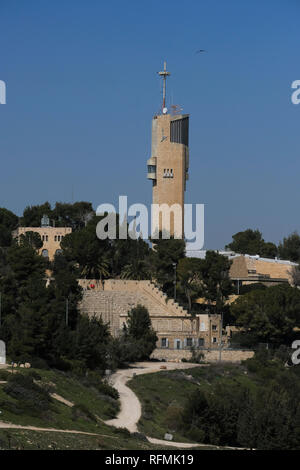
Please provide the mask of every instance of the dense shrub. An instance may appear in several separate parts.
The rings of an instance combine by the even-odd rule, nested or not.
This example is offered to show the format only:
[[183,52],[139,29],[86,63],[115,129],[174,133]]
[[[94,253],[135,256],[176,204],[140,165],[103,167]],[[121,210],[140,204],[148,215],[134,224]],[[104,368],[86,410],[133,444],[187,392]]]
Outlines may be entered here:
[[[300,391],[300,371],[298,366],[287,369],[279,359],[278,355],[285,360],[285,350],[278,354],[267,351],[257,353],[255,357],[245,362],[247,369],[237,374],[230,374],[227,380],[228,371],[223,370],[222,377],[217,376],[221,374],[221,370],[214,366],[205,370],[205,379],[209,377],[209,369],[214,374],[209,381],[211,388],[193,391],[186,402],[182,415],[182,430],[186,437],[201,442],[215,445],[234,446],[267,450],[291,450],[300,448],[300,405],[299,401]],[[245,381],[245,372],[248,377]]]
[[0,370],[0,381],[7,381],[9,378],[11,374],[11,373],[5,370]]
[[75,404],[72,408],[71,410],[72,420],[83,419],[87,421],[97,422],[97,420],[96,418],[90,410],[83,404]]
[[21,407],[24,407],[29,410],[34,414],[40,414],[49,411],[52,401],[50,394],[46,387],[41,387],[35,383],[32,377],[19,373],[15,373],[17,374],[12,374],[7,383],[4,387],[4,391],[10,396],[17,400]]

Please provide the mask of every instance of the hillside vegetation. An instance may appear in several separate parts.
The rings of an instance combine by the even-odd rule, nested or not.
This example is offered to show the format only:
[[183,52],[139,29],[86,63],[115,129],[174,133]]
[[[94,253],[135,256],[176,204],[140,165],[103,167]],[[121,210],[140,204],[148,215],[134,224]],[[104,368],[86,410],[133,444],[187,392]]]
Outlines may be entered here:
[[253,359],[248,360],[242,365],[213,365],[179,371],[167,371],[154,374],[136,376],[128,384],[135,391],[142,403],[142,417],[139,424],[139,431],[161,439],[166,432],[171,432],[177,442],[186,440],[215,445],[274,450],[279,449],[300,449],[300,406],[299,402],[300,384],[300,366],[285,367],[284,352],[281,351],[272,356],[269,351],[258,352]]

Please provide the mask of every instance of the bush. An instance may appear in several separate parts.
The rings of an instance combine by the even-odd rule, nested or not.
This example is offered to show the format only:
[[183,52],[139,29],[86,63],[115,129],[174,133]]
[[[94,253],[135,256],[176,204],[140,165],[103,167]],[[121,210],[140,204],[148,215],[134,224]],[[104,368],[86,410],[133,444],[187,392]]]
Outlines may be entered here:
[[40,381],[42,378],[36,371],[32,370],[30,370],[27,375],[33,379],[33,380]]
[[37,415],[49,410],[52,400],[49,393],[47,389],[41,387],[35,383],[32,377],[19,373],[11,374],[11,378],[10,376],[8,382],[4,387],[4,391],[10,396],[18,400],[20,406],[30,410],[32,414]]
[[43,359],[38,357],[35,357],[31,359],[30,363],[32,368],[36,369],[45,370],[49,370],[50,368],[47,362]]
[[205,440],[205,432],[201,429],[195,426],[191,426],[191,428],[187,431],[185,435],[192,440],[197,442],[199,443],[203,443]]
[[87,421],[97,422],[97,420],[96,418],[84,404],[75,404],[72,408],[71,410],[72,420],[76,421],[78,419],[83,419]]
[[168,407],[166,411],[165,418],[165,422],[170,432],[174,432],[178,430],[182,427],[182,416],[183,408],[179,406],[176,402],[172,402]]
[[131,435],[131,437],[136,438],[134,439],[140,440],[145,442],[149,442],[148,441],[147,437],[143,434],[139,432],[133,432]]
[[205,355],[204,354],[202,351],[197,351],[194,347],[192,348],[191,349],[192,354],[191,358],[188,362],[200,364],[204,363],[204,359]]
[[118,391],[107,383],[107,382],[103,381],[105,382],[100,382],[97,387],[97,390],[105,395],[107,395],[116,400],[118,400],[120,395]]
[[118,400],[119,398],[119,392],[108,383],[107,380],[103,379],[102,378],[100,374],[95,372],[96,371],[89,371],[87,375],[81,381],[84,385],[91,386],[93,386],[98,392],[102,394],[110,397],[114,399],[114,400]]
[[0,407],[1,411],[6,411],[13,414],[20,415],[24,413],[24,409],[17,403],[5,400],[1,400],[3,401],[0,401]]
[[0,370],[0,380],[3,381],[7,381],[11,375],[11,373],[5,370]]
[[115,434],[119,434],[124,437],[130,438],[131,436],[131,435],[130,431],[126,428],[114,428],[113,433]]

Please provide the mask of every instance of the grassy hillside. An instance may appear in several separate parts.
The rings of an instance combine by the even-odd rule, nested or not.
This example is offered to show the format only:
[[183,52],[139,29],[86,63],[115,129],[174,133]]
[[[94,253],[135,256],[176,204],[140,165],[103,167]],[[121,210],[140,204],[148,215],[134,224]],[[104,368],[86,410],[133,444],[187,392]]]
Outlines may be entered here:
[[153,374],[141,375],[134,377],[128,384],[137,395],[142,403],[142,417],[139,423],[139,431],[150,436],[162,439],[166,432],[171,432],[174,437],[174,441],[187,442],[193,442],[192,436],[186,436],[182,429],[178,426],[181,414],[183,409],[193,392],[197,390],[202,390],[210,393],[214,385],[244,385],[250,388],[255,389],[257,385],[255,380],[249,376],[246,370],[243,366],[235,365],[213,365],[189,369],[173,371],[166,371]]
[[[19,425],[66,430],[77,430],[97,434],[97,436],[52,432],[47,432],[28,430],[0,429],[0,449],[112,449],[116,450],[129,449],[154,449],[158,448],[145,440],[140,436],[131,435],[127,430],[119,430],[104,424],[103,420],[114,417],[120,408],[118,400],[105,393],[106,389],[100,386],[97,390],[97,381],[93,375],[91,382],[85,378],[78,378],[62,372],[50,370],[29,370],[21,369],[17,372],[25,376],[34,377],[34,383],[44,390],[54,393],[75,404],[75,407],[71,407],[52,398],[42,411],[38,411],[38,399],[34,391],[15,386],[13,396],[5,391],[7,384],[0,384],[0,421]],[[0,381],[7,381],[11,375],[8,371],[0,370]]]

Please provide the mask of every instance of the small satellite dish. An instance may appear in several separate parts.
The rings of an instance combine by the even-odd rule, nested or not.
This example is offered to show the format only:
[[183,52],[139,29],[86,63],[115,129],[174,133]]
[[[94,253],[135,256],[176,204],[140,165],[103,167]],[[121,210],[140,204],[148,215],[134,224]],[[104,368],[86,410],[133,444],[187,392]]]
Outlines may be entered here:
[[163,109],[163,114],[167,114],[168,110],[165,106]]

